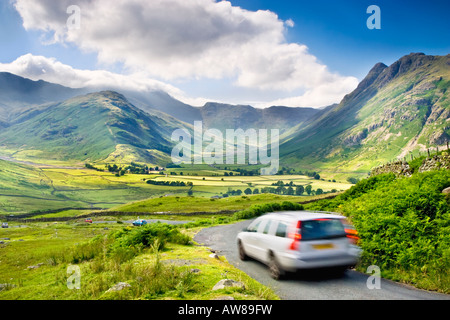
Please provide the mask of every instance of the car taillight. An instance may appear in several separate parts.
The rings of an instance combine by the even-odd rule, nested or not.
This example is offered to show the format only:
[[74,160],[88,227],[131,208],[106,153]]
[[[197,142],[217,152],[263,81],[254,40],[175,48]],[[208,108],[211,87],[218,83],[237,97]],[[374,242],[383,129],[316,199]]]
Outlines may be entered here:
[[293,239],[292,243],[290,245],[289,249],[292,250],[298,250],[298,245],[301,240],[301,221],[298,221],[296,227],[295,232],[290,234],[289,237],[289,238]]
[[349,228],[345,228],[346,235],[348,239],[349,239],[352,244],[357,244],[359,240],[358,233],[355,229]]

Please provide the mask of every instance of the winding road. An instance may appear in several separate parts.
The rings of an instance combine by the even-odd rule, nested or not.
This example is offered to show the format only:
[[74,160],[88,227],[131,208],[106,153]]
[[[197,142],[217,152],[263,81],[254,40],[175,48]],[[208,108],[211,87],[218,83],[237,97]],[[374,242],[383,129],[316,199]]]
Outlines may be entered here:
[[315,272],[303,272],[292,276],[285,280],[277,281],[271,278],[266,266],[254,260],[241,261],[238,256],[236,241],[237,234],[244,228],[250,224],[251,220],[228,225],[224,225],[203,229],[193,238],[196,242],[217,251],[219,255],[225,256],[229,263],[243,271],[251,277],[264,285],[272,288],[281,299],[286,300],[450,300],[450,295],[436,293],[418,289],[381,278],[380,289],[368,289],[367,282],[371,283],[370,274],[366,274],[352,270],[347,270],[344,275],[337,276]]

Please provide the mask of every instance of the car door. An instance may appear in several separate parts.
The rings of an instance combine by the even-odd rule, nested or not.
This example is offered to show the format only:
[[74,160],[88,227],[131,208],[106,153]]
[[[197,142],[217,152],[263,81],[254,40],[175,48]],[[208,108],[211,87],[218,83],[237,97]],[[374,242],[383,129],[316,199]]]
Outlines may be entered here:
[[272,219],[264,219],[259,226],[257,231],[254,236],[255,238],[254,246],[254,250],[255,258],[263,262],[267,262],[268,251],[270,246],[270,237],[269,232],[272,225]]
[[241,240],[246,254],[254,258],[257,258],[257,254],[258,250],[256,247],[258,242],[257,237],[257,232],[262,222],[261,218],[254,220],[246,229],[243,235]]

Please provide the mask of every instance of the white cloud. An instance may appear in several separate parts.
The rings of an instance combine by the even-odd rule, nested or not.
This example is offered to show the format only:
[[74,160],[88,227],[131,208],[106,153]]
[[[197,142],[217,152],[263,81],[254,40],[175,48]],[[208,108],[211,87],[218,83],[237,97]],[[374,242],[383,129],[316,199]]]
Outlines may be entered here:
[[[68,30],[66,23],[69,16],[66,12],[68,6],[74,4],[73,0],[15,0],[15,6],[23,20],[23,26],[28,30],[40,30],[53,42],[76,44],[81,50],[96,53],[100,63],[108,64],[123,63],[127,72],[132,73],[139,72],[144,76],[158,78],[167,81],[178,79],[229,79],[238,87],[265,90],[279,90],[287,92],[298,90],[306,91],[306,95],[299,99],[304,102],[319,100],[325,100],[323,94],[336,100],[326,102],[325,104],[336,102],[357,85],[357,78],[345,77],[332,73],[311,54],[305,45],[287,42],[285,38],[286,27],[294,27],[293,20],[281,21],[275,13],[268,11],[249,11],[231,5],[229,1],[201,0],[100,0],[77,0],[75,4],[81,8],[80,29]],[[328,87],[334,92],[326,93]],[[338,87],[341,91],[335,92]]]
[[292,28],[296,25],[295,24],[293,20],[291,19],[289,19],[285,21],[286,26]]
[[126,90],[144,92],[163,91],[184,102],[194,105],[202,105],[208,100],[201,98],[190,98],[181,90],[169,84],[136,74],[130,75],[124,75],[102,70],[82,70],[73,68],[56,60],[55,58],[49,58],[42,56],[37,56],[30,54],[26,54],[9,63],[0,63],[0,71],[8,72],[33,80],[43,80],[73,88],[83,88],[87,87],[103,89],[118,90]]

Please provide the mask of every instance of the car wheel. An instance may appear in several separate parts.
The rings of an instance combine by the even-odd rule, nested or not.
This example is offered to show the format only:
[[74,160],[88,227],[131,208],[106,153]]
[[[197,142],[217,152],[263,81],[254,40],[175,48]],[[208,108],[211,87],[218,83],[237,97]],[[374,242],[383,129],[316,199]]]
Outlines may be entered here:
[[271,277],[276,280],[280,280],[284,278],[285,274],[285,272],[279,264],[274,254],[272,253],[270,253],[269,262],[269,269]]
[[248,256],[247,256],[243,247],[243,245],[241,241],[239,241],[238,246],[239,258],[243,261],[248,260]]

